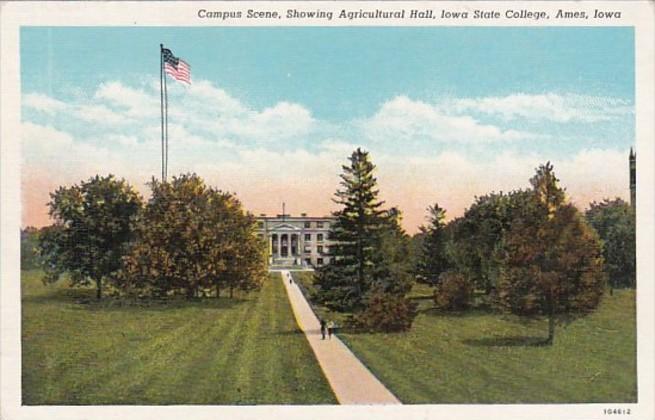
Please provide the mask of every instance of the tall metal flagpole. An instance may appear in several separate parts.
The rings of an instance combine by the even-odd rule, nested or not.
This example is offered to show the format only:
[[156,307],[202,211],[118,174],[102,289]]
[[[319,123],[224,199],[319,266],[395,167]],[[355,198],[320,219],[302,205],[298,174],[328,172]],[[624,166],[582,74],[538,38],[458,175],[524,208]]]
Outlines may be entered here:
[[161,154],[162,164],[162,182],[165,182],[165,148],[164,137],[165,133],[164,128],[164,93],[163,87],[164,77],[163,48],[163,44],[160,44],[160,97],[161,119],[161,142],[162,150]]
[[167,80],[165,72],[164,74],[164,98],[165,132],[164,140],[165,144],[165,151],[164,180],[168,179],[167,178],[168,168],[168,145],[169,147],[168,140],[168,110],[167,87]]

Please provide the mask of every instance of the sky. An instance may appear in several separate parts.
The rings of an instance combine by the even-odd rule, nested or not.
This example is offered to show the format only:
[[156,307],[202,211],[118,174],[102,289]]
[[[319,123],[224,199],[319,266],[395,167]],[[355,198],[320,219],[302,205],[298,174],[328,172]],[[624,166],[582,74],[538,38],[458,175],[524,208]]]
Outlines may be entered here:
[[51,224],[46,211],[49,193],[61,185],[72,185],[97,174],[114,174],[127,180],[147,198],[149,180],[160,175],[159,43],[190,64],[192,83],[188,86],[169,79],[169,175],[195,171],[211,185],[236,194],[251,213],[280,214],[283,201],[290,214],[325,215],[338,208],[332,201],[343,163],[357,146],[370,152],[384,205],[402,210],[404,229],[413,234],[426,220],[426,208],[436,202],[447,210],[448,218],[459,217],[478,195],[527,187],[537,165],[550,161],[572,201],[583,210],[591,200],[629,196],[627,156],[635,141],[634,112],[634,34],[632,28],[340,27],[174,28],[22,27],[21,34],[22,149],[23,226]]

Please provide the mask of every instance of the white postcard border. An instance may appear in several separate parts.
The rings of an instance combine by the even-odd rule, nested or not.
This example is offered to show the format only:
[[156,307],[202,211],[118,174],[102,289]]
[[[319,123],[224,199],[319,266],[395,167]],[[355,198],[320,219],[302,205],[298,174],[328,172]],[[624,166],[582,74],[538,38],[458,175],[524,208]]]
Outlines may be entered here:
[[[653,402],[655,369],[654,365],[655,299],[655,169],[655,97],[654,10],[653,3],[647,1],[629,2],[608,1],[591,2],[281,2],[30,2],[2,3],[0,37],[0,131],[0,328],[2,343],[0,358],[0,419],[110,419],[143,418],[175,419],[179,418],[200,419],[218,418],[257,419],[264,417],[329,419],[337,417],[345,420],[365,417],[382,418],[420,418],[485,419],[491,416],[510,419],[545,419],[558,418],[577,419],[602,418],[604,408],[630,408],[634,419],[655,419]],[[20,289],[20,250],[21,190],[19,27],[30,26],[246,26],[394,26],[632,26],[635,30],[635,63],[636,147],[638,155],[637,212],[638,291],[637,295],[638,337],[638,404],[468,405],[340,406],[21,406]],[[312,10],[370,9],[391,10],[428,7],[437,8],[504,10],[508,8],[553,11],[562,7],[591,11],[597,8],[623,11],[619,21],[572,21],[499,19],[491,21],[422,21],[394,20],[326,21],[248,20],[244,18],[227,21],[202,19],[197,16],[198,10],[240,10],[255,9],[284,11],[289,8]]]

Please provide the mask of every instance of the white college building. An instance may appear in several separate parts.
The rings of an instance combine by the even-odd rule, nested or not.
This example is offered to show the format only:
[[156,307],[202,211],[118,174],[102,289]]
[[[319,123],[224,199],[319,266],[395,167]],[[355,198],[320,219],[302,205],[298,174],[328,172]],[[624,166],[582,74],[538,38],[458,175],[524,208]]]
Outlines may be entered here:
[[330,228],[330,224],[334,222],[335,217],[311,217],[304,213],[299,216],[293,216],[286,214],[271,216],[267,216],[263,214],[256,218],[259,236],[267,239],[269,246],[269,264],[273,266],[296,266],[309,268],[321,266],[330,262],[328,254],[330,243],[328,239],[328,232]]

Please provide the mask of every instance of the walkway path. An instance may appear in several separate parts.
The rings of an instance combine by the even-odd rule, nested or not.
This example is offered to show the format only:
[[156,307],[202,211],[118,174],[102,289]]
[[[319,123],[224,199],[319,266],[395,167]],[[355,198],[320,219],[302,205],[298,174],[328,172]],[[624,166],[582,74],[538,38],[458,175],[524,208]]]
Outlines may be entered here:
[[288,269],[280,271],[298,325],[303,330],[320,365],[340,404],[400,404],[399,400],[362,364],[339,338],[333,335],[331,340],[321,340],[320,323],[296,283],[290,284],[288,279],[289,273]]

